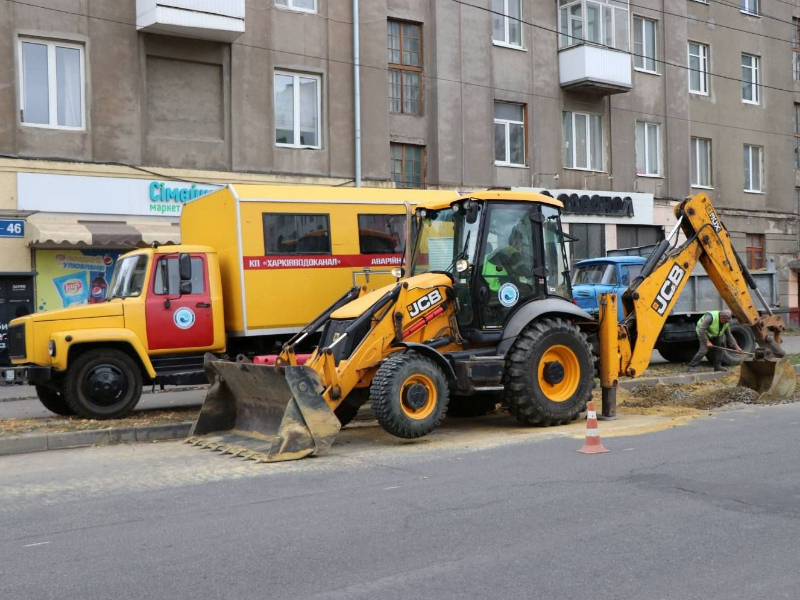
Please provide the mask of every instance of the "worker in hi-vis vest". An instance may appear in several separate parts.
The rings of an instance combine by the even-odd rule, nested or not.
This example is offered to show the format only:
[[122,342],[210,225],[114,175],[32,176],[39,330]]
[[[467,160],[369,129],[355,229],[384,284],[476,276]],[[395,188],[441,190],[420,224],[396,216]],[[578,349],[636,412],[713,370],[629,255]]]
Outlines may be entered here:
[[503,283],[511,280],[516,284],[530,284],[532,275],[532,268],[529,253],[525,247],[523,235],[518,229],[514,228],[508,238],[508,245],[495,251],[486,258],[482,271],[483,276],[492,292],[497,292]]
[[[721,348],[732,348],[741,353],[742,351],[731,332],[729,324],[732,315],[729,310],[707,312],[698,322],[696,328],[699,345],[698,351],[689,364],[688,372],[695,372],[699,364],[707,354],[712,345]],[[717,349],[713,355],[713,361],[714,371],[723,371],[727,370],[722,366],[723,349]]]

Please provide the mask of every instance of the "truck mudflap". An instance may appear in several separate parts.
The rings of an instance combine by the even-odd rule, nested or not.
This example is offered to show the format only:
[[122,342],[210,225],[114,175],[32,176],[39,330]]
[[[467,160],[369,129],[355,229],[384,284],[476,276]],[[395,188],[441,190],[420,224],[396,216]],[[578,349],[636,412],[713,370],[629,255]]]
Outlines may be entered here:
[[739,386],[750,388],[759,394],[759,402],[767,402],[791,399],[795,395],[796,383],[796,374],[793,365],[785,358],[758,359],[745,361],[741,364],[740,371]]
[[286,366],[279,369],[273,366],[254,364],[241,356],[234,362],[220,360],[208,353],[203,366],[211,385],[187,443],[200,447],[260,462],[275,462],[301,459],[328,450],[340,429],[340,422],[330,409],[322,396],[324,388],[318,374],[308,366]]

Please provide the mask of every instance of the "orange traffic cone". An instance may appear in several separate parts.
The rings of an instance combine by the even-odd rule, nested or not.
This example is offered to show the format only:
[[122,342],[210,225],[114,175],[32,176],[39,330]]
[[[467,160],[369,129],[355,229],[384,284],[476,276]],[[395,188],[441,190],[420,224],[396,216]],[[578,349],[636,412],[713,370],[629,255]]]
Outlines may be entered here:
[[593,401],[589,401],[587,407],[587,417],[585,442],[582,448],[578,452],[587,454],[604,453],[609,452],[602,444],[600,437],[597,418]]

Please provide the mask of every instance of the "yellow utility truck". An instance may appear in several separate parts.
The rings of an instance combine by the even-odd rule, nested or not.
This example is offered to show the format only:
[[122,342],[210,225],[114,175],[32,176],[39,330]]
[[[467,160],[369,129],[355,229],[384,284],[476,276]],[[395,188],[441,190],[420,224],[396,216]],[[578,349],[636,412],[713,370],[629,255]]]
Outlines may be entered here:
[[[749,272],[739,260],[726,229],[705,193],[687,199],[675,207],[677,226],[653,251],[638,276],[620,296],[601,294],[598,320],[573,303],[559,200],[541,194],[494,190],[429,201],[416,208],[416,247],[400,281],[331,307],[285,345],[279,355],[226,361],[207,356],[206,367],[212,383],[189,440],[199,446],[265,462],[297,459],[328,449],[342,425],[352,418],[359,405],[369,399],[380,425],[392,435],[411,439],[433,432],[449,409],[478,415],[502,400],[521,424],[546,426],[568,423],[584,410],[599,372],[604,416],[613,418],[619,377],[639,377],[647,368],[657,337],[697,263],[701,263],[738,322],[751,328],[758,346],[752,359],[741,364],[740,383],[774,399],[791,397],[795,389],[795,373],[779,343],[784,324],[764,303]],[[318,348],[302,362],[295,345],[322,326]],[[760,314],[753,298],[761,299],[765,314]],[[682,231],[687,241],[678,246],[677,231]],[[623,318],[618,322],[617,302],[621,302]]]
[[6,380],[21,380],[36,386],[38,397],[48,409],[58,414],[100,419],[121,417],[130,412],[140,400],[142,385],[206,383],[202,358],[207,351],[217,356],[264,353],[280,345],[346,292],[348,298],[395,281],[389,272],[402,261],[411,206],[423,200],[456,201],[456,192],[302,186],[234,185],[186,203],[181,216],[181,245],[139,248],[120,257],[104,303],[43,312],[12,320],[9,329],[9,350],[14,367],[5,373]]

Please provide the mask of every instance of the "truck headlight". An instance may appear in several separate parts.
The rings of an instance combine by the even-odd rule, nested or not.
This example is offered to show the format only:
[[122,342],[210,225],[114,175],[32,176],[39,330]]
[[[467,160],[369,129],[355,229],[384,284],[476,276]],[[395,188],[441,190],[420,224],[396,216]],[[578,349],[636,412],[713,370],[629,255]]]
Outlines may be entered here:
[[54,340],[50,340],[49,344],[48,345],[48,353],[50,357],[55,357],[56,353],[56,344]]

